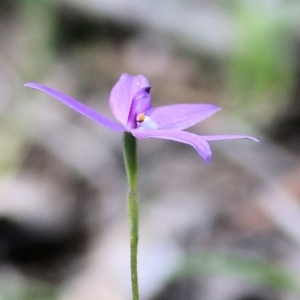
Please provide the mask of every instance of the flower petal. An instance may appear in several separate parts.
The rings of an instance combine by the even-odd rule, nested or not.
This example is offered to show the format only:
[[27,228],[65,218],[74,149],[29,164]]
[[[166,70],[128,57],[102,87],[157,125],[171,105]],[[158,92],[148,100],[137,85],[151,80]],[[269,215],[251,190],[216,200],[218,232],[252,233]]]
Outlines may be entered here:
[[134,97],[131,105],[127,122],[127,128],[130,129],[135,129],[137,126],[137,118],[138,114],[147,112],[151,107],[150,88],[149,86],[138,91],[136,95]]
[[126,127],[132,101],[134,97],[141,89],[151,87],[148,81],[143,75],[133,76],[126,74],[122,74],[120,78],[113,88],[111,92],[109,101],[111,110],[116,119],[120,121]]
[[182,130],[187,128],[207,118],[222,108],[214,105],[206,104],[174,104],[176,105],[163,106],[151,109],[147,114],[152,120],[158,124],[159,129],[171,129]]
[[184,131],[170,130],[146,130],[137,129],[130,131],[134,136],[138,138],[155,138],[171,140],[183,143],[190,145],[195,148],[199,155],[202,156],[206,163],[210,163],[211,155],[211,150],[209,145],[207,141],[201,137],[195,134],[188,132]]
[[222,140],[240,139],[249,139],[256,142],[259,142],[259,140],[255,138],[250,136],[238,135],[215,135],[211,136],[200,136],[207,141]]
[[64,94],[49,87],[40,84],[34,83],[27,83],[23,86],[31,88],[44,92],[57,99],[81,114],[100,124],[109,129],[116,131],[125,131],[125,130],[124,126],[113,121],[98,113],[87,106],[68,96]]

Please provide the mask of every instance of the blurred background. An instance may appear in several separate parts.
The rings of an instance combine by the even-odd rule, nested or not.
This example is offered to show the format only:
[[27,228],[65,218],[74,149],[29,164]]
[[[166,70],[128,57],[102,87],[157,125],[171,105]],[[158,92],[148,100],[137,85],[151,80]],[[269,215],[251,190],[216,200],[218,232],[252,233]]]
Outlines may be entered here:
[[300,300],[300,13],[299,0],[267,0],[263,1],[233,0],[145,0],[140,2],[127,0],[17,0],[1,0],[0,6],[0,299],[6,300],[68,300],[131,299],[129,267],[129,238],[126,205],[127,188],[122,153],[122,135],[105,129],[78,114],[46,95],[23,87],[24,82],[39,82],[66,93],[106,115],[111,116],[108,101],[111,88],[122,73],[146,75],[152,86],[152,101],[154,106],[176,103],[209,103],[221,106],[223,110],[190,130],[201,134],[249,134],[261,139],[259,144],[244,140],[211,142],[213,157],[210,165],[206,165],[192,148],[182,144],[159,140],[139,140],[140,179],[139,188],[141,226],[140,231],[139,262],[141,299],[148,300],[269,300]]

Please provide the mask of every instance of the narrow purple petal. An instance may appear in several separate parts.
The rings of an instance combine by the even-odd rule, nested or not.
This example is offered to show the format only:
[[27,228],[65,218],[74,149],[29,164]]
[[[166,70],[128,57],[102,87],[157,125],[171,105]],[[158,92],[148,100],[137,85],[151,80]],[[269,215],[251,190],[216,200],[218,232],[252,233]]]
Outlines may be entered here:
[[137,118],[138,114],[142,113],[146,113],[151,107],[150,89],[149,87],[139,90],[137,93],[134,97],[131,106],[129,113],[127,124],[127,128],[131,129],[135,129],[137,126]]
[[211,157],[211,150],[209,145],[207,141],[201,137],[195,134],[188,132],[184,131],[166,130],[144,130],[136,129],[131,131],[134,136],[138,138],[155,138],[171,140],[183,143],[190,145],[195,148],[199,155],[209,164]]
[[48,94],[62,102],[74,110],[96,122],[100,124],[109,129],[116,131],[125,131],[125,130],[124,126],[113,121],[98,113],[87,106],[68,96],[64,94],[49,87],[40,84],[34,83],[27,83],[23,86],[38,90]]
[[240,139],[248,139],[257,142],[259,142],[259,140],[255,138],[250,136],[238,135],[214,135],[210,136],[202,136],[200,137],[206,140],[206,141],[223,140]]
[[133,76],[126,74],[122,74],[120,78],[113,88],[111,92],[109,101],[111,110],[116,119],[121,122],[126,127],[132,101],[134,97],[141,89],[151,87],[148,81],[143,75]]
[[207,118],[222,108],[214,105],[206,104],[174,104],[176,105],[163,106],[151,109],[147,114],[152,120],[158,124],[159,129],[168,129],[182,130],[194,125],[199,122]]

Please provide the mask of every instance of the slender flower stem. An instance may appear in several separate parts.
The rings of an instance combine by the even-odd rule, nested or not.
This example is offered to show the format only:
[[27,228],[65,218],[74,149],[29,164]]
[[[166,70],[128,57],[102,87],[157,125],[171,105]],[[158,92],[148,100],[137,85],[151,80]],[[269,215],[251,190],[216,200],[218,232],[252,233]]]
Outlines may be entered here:
[[130,227],[130,248],[131,270],[132,296],[132,300],[139,300],[138,278],[137,265],[138,236],[139,222],[139,212],[137,194],[137,182],[138,168],[137,149],[137,145],[135,137],[130,133],[126,132],[124,136],[124,155],[125,165],[128,181],[129,189],[127,203],[129,217]]

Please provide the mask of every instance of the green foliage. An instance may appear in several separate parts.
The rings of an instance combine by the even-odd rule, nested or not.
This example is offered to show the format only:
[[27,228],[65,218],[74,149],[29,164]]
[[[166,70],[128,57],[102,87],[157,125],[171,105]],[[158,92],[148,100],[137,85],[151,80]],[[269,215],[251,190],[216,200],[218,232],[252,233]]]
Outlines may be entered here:
[[287,93],[290,89],[293,82],[292,39],[288,19],[281,6],[265,2],[245,1],[240,1],[238,7],[234,11],[234,17],[236,32],[236,38],[234,52],[230,59],[228,71],[228,92],[230,99],[234,101],[237,106],[248,109],[255,104],[257,110],[261,108],[261,104],[267,104],[274,105],[274,101],[285,102]]
[[57,289],[53,286],[44,282],[40,281],[26,281],[21,278],[17,278],[13,275],[10,279],[6,278],[0,278],[0,298],[3,300],[51,300],[57,298]]
[[176,276],[183,277],[199,275],[204,275],[232,277],[242,280],[251,282],[265,287],[292,292],[300,293],[300,288],[296,278],[296,275],[279,265],[263,260],[255,259],[243,256],[213,253],[200,253],[195,255],[191,255],[184,259],[176,275]]

